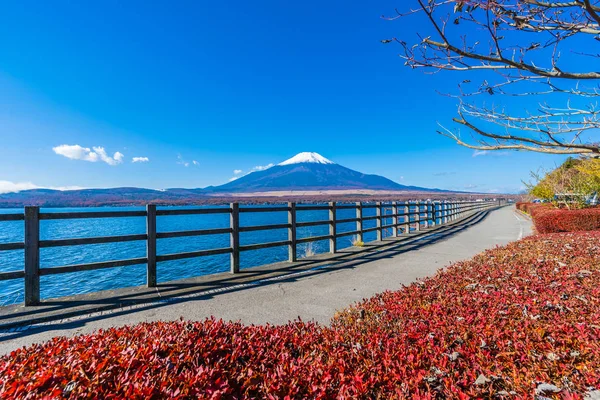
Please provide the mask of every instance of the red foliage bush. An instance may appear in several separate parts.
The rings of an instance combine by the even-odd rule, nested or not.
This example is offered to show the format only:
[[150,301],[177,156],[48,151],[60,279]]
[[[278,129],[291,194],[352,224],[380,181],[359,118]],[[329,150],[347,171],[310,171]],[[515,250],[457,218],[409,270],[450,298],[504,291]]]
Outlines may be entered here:
[[157,322],[111,329],[72,338],[56,338],[47,343],[17,350],[0,359],[0,398],[165,398],[410,398],[414,399],[477,398],[532,398],[536,395],[564,399],[583,399],[586,393],[600,389],[600,267],[600,232],[539,235],[480,254],[470,261],[458,263],[429,278],[394,292],[382,293],[335,315],[330,328],[299,321],[282,326],[246,326],[209,319],[202,322]]
[[600,208],[592,208],[577,210],[558,209],[547,204],[525,203],[517,203],[516,208],[530,214],[538,233],[551,233],[564,232],[585,231],[600,230]]
[[593,209],[570,210],[561,210],[559,209],[549,210],[535,217],[534,222],[538,233],[564,232],[600,230],[600,208],[591,208]]
[[517,210],[518,209],[522,211],[531,215],[546,211],[547,210],[553,209],[553,205],[546,203],[535,203],[523,202],[520,202],[516,203]]
[[527,204],[531,204],[533,203],[525,202],[516,202],[515,205],[518,210],[525,211],[524,208]]

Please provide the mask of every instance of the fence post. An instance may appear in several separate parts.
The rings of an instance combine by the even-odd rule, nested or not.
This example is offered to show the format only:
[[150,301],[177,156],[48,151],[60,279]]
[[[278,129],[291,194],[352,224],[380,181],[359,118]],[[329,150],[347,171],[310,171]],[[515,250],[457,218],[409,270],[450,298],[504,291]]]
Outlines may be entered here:
[[431,227],[432,225],[432,221],[431,206],[432,202],[429,200],[425,202],[425,228],[427,229]]
[[392,215],[393,213],[392,222],[393,223],[392,230],[392,235],[394,238],[398,236],[398,210],[397,201],[393,201],[392,204]]
[[376,241],[381,241],[383,236],[382,227],[382,206],[381,202],[376,202],[376,225],[377,231],[376,229],[377,237]]
[[420,231],[421,212],[421,208],[420,201],[416,201],[416,213],[415,217],[416,227],[415,231]]
[[156,261],[157,249],[157,228],[156,209],[156,205],[150,204],[146,206],[147,217],[146,215],[147,244],[147,287],[156,287],[157,283],[157,265]]
[[329,245],[330,253],[335,254],[337,251],[337,230],[336,219],[337,221],[336,212],[336,202],[330,202],[329,205],[330,209],[329,210],[329,236],[330,234]]
[[437,202],[433,201],[431,203],[431,226],[429,227],[433,227],[437,225],[436,214],[436,203]]
[[230,237],[230,246],[232,250],[230,257],[230,272],[234,274],[239,273],[240,267],[240,261],[239,238],[239,203],[231,203],[230,226],[231,230]]
[[434,203],[433,201],[429,201],[428,203],[428,207],[427,208],[429,212],[429,221],[428,228],[430,228],[434,226],[435,225],[434,216]]
[[362,207],[362,203],[360,202],[356,202],[356,214],[357,222],[358,240],[363,243],[363,219],[362,221],[363,216]]
[[425,225],[425,229],[430,228],[431,225],[430,220],[431,216],[430,215],[430,201],[426,201],[424,204],[425,222],[424,220]]
[[40,277],[39,270],[40,266],[39,255],[39,239],[40,235],[39,228],[39,207],[35,206],[26,206],[24,215],[25,219],[24,251],[25,261],[24,271],[25,275],[24,282],[25,288],[25,306],[31,306],[38,305],[40,301]]
[[405,229],[405,234],[409,234],[410,232],[410,204],[407,200],[404,204],[404,219],[405,225],[404,223]]
[[442,204],[442,213],[443,217],[442,222],[443,224],[447,224],[448,222],[448,205],[447,201],[444,201]]
[[297,246],[296,239],[297,241],[296,224],[296,202],[288,202],[288,225],[289,223],[288,232],[288,240],[290,243],[288,249],[288,259],[291,263],[297,261]]

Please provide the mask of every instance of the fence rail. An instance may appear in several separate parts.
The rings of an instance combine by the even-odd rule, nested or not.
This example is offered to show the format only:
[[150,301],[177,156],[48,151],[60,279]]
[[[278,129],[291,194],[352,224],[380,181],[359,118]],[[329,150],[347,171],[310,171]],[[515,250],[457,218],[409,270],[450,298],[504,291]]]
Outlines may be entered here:
[[[41,213],[38,206],[25,207],[23,214],[0,214],[0,221],[24,221],[25,233],[23,242],[9,243],[0,243],[0,251],[24,250],[24,270],[7,272],[0,272],[0,281],[15,279],[24,279],[25,305],[30,306],[40,304],[40,276],[147,264],[147,287],[157,286],[157,263],[161,262],[223,254],[230,254],[230,273],[240,272],[240,252],[277,247],[288,246],[289,262],[297,262],[297,244],[328,240],[330,253],[337,253],[336,239],[355,235],[359,241],[364,241],[364,233],[377,232],[377,240],[382,240],[384,230],[391,230],[391,236],[395,237],[453,222],[479,211],[504,205],[504,200],[487,201],[435,202],[406,202],[338,204],[332,202],[325,205],[303,205],[289,202],[286,206],[258,207],[240,207],[238,203],[233,203],[226,207],[187,209],[157,209],[155,205],[147,205],[145,211],[69,212]],[[146,217],[146,234],[46,240],[40,240],[40,220],[51,220],[97,218],[119,218],[124,217]],[[40,248],[124,242],[128,241],[146,241],[146,257],[88,263],[75,265],[40,268]],[[157,216],[204,215],[208,214],[230,214],[230,227],[223,228],[165,232],[157,232]],[[169,254],[157,254],[157,241],[161,239],[228,234],[230,238],[230,247]],[[288,223],[251,226],[240,226],[240,213],[261,213],[266,212],[287,212]],[[240,245],[240,233],[272,230],[287,229],[287,240],[247,245]],[[329,226],[329,234],[302,238],[297,237],[298,227]],[[304,211],[328,211],[328,220],[297,222],[297,215]],[[356,210],[356,218],[337,219],[337,210]],[[356,223],[356,230],[337,233],[337,224]],[[364,209],[375,209],[375,216],[363,216]],[[376,220],[375,227],[365,228],[363,222]],[[393,223],[385,223],[391,219]]]

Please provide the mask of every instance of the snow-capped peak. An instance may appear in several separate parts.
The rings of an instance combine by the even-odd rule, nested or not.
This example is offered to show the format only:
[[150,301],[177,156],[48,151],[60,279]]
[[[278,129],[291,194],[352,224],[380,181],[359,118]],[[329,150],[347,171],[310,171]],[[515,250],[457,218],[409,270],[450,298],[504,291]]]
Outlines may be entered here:
[[308,163],[329,164],[335,164],[335,163],[317,153],[313,152],[302,152],[291,158],[277,165],[281,166],[302,163]]

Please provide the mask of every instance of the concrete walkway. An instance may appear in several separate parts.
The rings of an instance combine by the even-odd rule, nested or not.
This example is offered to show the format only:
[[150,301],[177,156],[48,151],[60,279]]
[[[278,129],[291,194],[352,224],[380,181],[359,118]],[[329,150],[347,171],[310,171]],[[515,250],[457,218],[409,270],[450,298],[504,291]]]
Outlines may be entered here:
[[531,222],[510,207],[506,207],[483,215],[470,222],[465,229],[460,229],[447,236],[441,231],[424,238],[417,238],[397,246],[363,253],[357,257],[341,262],[327,264],[293,274],[243,285],[232,290],[212,290],[209,296],[191,296],[177,301],[161,302],[124,308],[50,322],[14,330],[0,332],[0,354],[4,354],[22,346],[45,341],[55,336],[70,336],[82,333],[88,333],[104,328],[147,321],[184,319],[199,320],[212,316],[228,320],[241,321],[248,324],[283,324],[300,316],[303,320],[314,320],[327,325],[335,311],[385,290],[395,290],[420,278],[434,274],[439,269],[457,261],[467,259],[484,250],[519,239],[531,233]]

